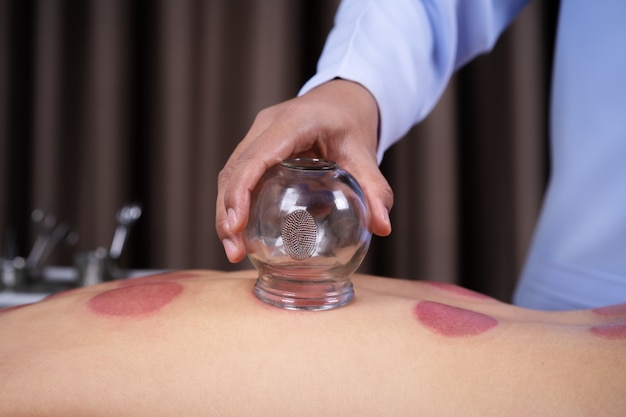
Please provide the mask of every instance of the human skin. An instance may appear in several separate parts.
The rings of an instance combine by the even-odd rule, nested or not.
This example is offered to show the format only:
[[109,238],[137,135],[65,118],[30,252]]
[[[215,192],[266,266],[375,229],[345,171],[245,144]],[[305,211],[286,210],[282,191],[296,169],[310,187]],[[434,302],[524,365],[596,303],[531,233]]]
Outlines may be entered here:
[[218,176],[218,193],[216,201],[216,231],[223,244],[228,259],[232,262],[240,262],[246,255],[242,234],[248,219],[251,192],[260,178],[267,169],[290,157],[301,156],[318,157],[331,160],[352,174],[363,188],[371,213],[370,231],[384,237],[392,231],[388,214],[393,204],[393,192],[379,169],[376,154],[377,146],[378,108],[375,100],[368,90],[359,84],[346,80],[336,79],[323,84],[303,95],[265,109],[258,114],[249,130],[232,154]]
[[334,310],[317,312],[287,311],[263,303],[253,296],[255,272],[184,271],[81,288],[32,305],[0,312],[0,416],[121,416],[250,416],[319,416],[502,416],[517,415],[626,416],[626,305],[580,311],[545,312],[522,309],[454,286],[360,275],[353,276],[356,295],[351,304]]

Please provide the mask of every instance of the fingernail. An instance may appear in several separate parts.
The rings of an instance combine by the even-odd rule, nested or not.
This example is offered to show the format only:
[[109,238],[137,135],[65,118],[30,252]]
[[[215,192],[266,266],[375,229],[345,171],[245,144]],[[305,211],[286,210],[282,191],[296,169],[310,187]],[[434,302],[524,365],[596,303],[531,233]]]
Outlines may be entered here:
[[225,239],[222,241],[227,257],[230,259],[234,257],[237,252],[237,249],[234,243],[229,239]]
[[237,223],[237,215],[234,209],[230,207],[227,211],[227,216],[229,228],[232,230],[234,229]]
[[382,202],[379,206],[379,213],[389,232],[391,231],[391,223],[389,215],[389,212]]
[[387,209],[384,204],[380,203],[379,204],[379,214],[380,216],[386,224],[390,224],[389,213]]

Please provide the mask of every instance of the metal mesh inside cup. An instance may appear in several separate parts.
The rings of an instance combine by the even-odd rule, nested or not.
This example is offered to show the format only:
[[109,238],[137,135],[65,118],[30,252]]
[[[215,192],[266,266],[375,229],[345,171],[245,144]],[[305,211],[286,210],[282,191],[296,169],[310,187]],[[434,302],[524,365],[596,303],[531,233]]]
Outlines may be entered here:
[[315,250],[317,235],[317,227],[313,216],[306,210],[300,209],[288,214],[284,219],[281,230],[281,234],[286,253],[293,259],[298,260],[302,260],[311,257]]

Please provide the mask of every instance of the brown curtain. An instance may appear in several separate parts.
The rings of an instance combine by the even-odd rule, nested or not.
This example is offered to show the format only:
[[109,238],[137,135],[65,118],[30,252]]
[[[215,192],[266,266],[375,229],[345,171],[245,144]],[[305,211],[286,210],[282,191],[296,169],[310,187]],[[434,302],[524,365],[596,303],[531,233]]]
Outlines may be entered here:
[[[126,201],[140,201],[144,214],[131,233],[121,266],[146,269],[197,268],[225,269],[250,268],[250,264],[229,265],[213,228],[217,173],[260,109],[293,96],[312,73],[339,1],[247,0],[165,0],[149,2],[134,0],[0,0],[0,200],[0,223],[4,256],[27,255],[36,233],[29,214],[39,207],[72,224],[81,237],[77,246],[58,248],[47,264],[71,266],[74,252],[110,245],[117,211]],[[391,219],[395,227],[391,237],[375,239],[361,271],[393,277],[454,281],[508,301],[521,267],[536,218],[546,179],[546,112],[555,5],[531,4],[500,40],[492,54],[481,57],[457,74],[433,114],[387,153],[382,167],[397,195]]]

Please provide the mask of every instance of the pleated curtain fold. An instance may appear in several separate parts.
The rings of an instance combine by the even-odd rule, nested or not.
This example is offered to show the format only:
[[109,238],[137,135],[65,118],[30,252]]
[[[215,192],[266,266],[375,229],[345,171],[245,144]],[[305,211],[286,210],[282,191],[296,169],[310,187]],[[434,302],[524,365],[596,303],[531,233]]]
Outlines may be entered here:
[[[38,230],[29,217],[35,207],[54,213],[59,220],[70,222],[81,238],[76,246],[58,248],[47,263],[72,266],[74,253],[110,245],[116,223],[116,212],[125,202],[140,201],[144,213],[132,231],[121,262],[126,268],[159,269],[196,268],[224,269],[251,268],[250,263],[228,264],[214,227],[217,174],[259,110],[293,96],[315,69],[315,62],[332,23],[338,1],[274,1],[164,0],[149,2],[118,0],[61,1],[0,0],[0,225],[2,252],[26,255]],[[531,238],[547,178],[547,102],[553,25],[549,7],[533,2],[501,38],[492,54],[477,59],[457,74],[433,113],[387,153],[382,168],[397,194],[391,217],[395,229],[390,237],[374,239],[361,271],[393,277],[457,282],[508,301]]]

